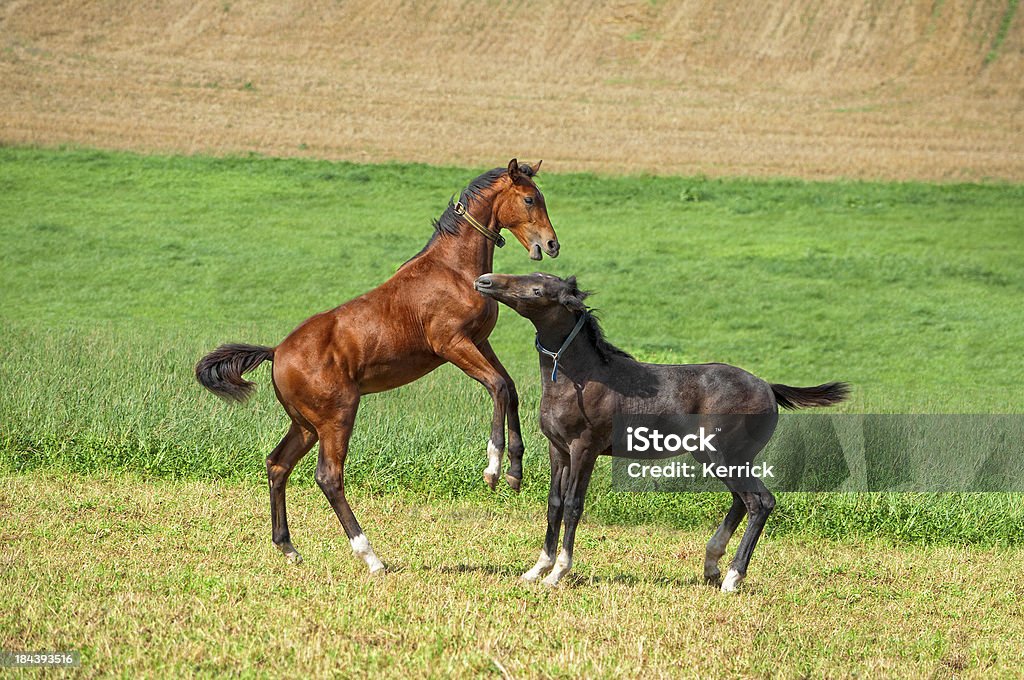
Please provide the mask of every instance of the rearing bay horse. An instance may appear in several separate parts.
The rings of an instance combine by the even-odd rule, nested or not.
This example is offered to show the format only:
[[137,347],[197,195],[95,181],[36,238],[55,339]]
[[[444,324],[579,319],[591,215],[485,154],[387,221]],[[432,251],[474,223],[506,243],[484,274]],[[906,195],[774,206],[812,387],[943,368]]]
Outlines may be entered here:
[[302,558],[291,542],[286,513],[285,487],[292,469],[319,439],[320,447],[315,479],[339,518],[355,554],[365,561],[371,573],[384,569],[356,519],[344,492],[344,466],[357,409],[362,395],[384,391],[412,382],[449,361],[486,387],[495,402],[484,478],[493,490],[500,474],[507,418],[509,465],[505,478],[517,492],[522,480],[523,444],[514,383],[487,341],[498,317],[498,304],[474,292],[475,278],[492,271],[494,247],[505,243],[500,231],[506,228],[529,252],[532,260],[558,256],[559,244],[548,215],[544,199],[533,179],[539,169],[511,160],[507,167],[494,169],[476,178],[434,223],[435,233],[422,251],[403,265],[391,278],[378,287],[338,307],[307,319],[275,347],[234,344],[222,345],[199,361],[195,374],[200,383],[226,400],[244,401],[256,386],[241,376],[267,360],[273,361],[272,380],[277,397],[292,421],[289,430],[266,460],[270,492],[273,542],[292,563]]

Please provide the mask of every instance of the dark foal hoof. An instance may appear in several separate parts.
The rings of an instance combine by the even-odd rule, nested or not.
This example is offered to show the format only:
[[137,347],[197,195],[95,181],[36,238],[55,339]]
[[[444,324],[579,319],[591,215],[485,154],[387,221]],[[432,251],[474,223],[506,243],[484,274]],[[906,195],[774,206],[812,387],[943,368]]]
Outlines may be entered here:
[[522,480],[519,478],[514,477],[509,474],[505,474],[505,479],[508,484],[512,490],[518,493],[520,492]]
[[493,492],[496,489],[498,481],[498,473],[483,472],[483,478]]

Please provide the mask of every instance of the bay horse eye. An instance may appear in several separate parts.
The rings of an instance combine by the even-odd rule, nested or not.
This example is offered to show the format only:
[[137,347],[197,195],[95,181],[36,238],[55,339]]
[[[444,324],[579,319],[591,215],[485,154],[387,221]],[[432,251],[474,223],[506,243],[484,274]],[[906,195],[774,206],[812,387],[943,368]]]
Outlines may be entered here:
[[524,201],[527,206],[532,206],[534,203],[534,199],[533,197],[527,196],[528,197],[524,197]]

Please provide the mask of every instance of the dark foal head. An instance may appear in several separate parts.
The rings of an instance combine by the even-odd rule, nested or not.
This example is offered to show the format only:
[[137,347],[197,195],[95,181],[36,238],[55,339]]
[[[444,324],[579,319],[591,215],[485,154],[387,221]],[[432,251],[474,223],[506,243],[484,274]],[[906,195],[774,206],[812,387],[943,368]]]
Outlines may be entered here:
[[538,260],[542,259],[542,251],[550,257],[557,257],[559,250],[559,243],[549,218],[544,198],[533,178],[539,171],[541,164],[540,160],[534,167],[524,163],[520,164],[513,158],[507,167],[509,183],[498,192],[494,199],[494,214],[500,226],[509,230],[530,254],[531,259]]
[[577,288],[575,276],[564,279],[542,273],[518,276],[493,273],[480,276],[475,283],[476,290],[507,305],[526,318],[536,322],[556,318],[560,315],[575,315],[588,310],[583,300],[590,294]]

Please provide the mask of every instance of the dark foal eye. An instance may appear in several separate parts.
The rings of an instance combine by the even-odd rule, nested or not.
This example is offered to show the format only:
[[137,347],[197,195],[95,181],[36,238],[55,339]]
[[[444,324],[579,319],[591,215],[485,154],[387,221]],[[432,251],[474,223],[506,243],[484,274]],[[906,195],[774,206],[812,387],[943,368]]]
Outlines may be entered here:
[[530,196],[526,196],[528,197],[524,197],[524,201],[527,206],[531,206],[534,205],[534,198]]
[[539,287],[534,287],[533,292],[534,296],[539,297],[542,295],[542,289]]

